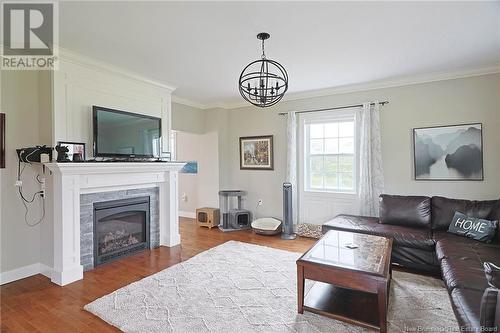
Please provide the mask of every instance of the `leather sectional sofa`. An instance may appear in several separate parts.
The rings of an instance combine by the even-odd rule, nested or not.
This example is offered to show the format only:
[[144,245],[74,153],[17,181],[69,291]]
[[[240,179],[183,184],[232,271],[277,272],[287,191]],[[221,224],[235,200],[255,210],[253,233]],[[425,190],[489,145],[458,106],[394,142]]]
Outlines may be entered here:
[[[497,232],[492,243],[486,243],[448,233],[447,230],[456,211],[475,217],[500,221],[500,200],[476,201],[450,199],[442,197],[406,196],[380,195],[380,218],[346,215],[340,215],[322,225],[323,233],[332,229],[387,236],[393,238],[392,260],[394,264],[407,268],[428,273],[440,273],[448,290],[452,306],[462,331],[485,331],[485,327],[497,330],[496,321],[500,321],[500,311],[496,309],[496,293],[491,292],[487,298],[488,282],[485,275],[484,262],[490,262],[500,266],[500,232]],[[484,293],[483,310],[481,308]],[[489,303],[487,308],[485,302]]]

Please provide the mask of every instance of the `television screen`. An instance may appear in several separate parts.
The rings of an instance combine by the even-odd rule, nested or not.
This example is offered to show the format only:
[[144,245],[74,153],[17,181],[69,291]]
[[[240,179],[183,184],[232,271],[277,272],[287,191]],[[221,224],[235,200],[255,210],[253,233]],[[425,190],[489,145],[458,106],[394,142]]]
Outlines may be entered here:
[[161,128],[161,119],[159,118],[116,110],[95,106],[93,106],[94,146],[94,157],[160,157]]

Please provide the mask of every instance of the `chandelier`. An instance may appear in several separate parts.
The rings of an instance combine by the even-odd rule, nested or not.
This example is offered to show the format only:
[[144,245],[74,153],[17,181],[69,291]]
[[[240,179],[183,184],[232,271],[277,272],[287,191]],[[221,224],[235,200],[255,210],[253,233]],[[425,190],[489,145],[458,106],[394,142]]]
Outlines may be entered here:
[[284,67],[274,60],[267,59],[264,50],[264,40],[271,38],[268,33],[262,32],[257,35],[257,38],[262,41],[262,52],[261,59],[252,62],[245,67],[242,72],[239,79],[239,90],[241,95],[245,100],[258,107],[269,107],[279,102],[283,97],[288,88],[288,75]]

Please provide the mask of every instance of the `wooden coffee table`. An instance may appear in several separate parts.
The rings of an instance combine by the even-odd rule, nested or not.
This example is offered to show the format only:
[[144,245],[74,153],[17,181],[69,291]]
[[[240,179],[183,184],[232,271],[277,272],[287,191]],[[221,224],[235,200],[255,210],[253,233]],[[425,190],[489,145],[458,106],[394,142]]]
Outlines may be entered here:
[[[315,245],[297,260],[298,298],[298,312],[302,314],[304,310],[365,327],[378,329],[382,332],[387,332],[387,313],[391,275],[391,261],[392,239],[384,237],[341,231],[332,231],[327,232]],[[304,297],[304,283],[305,279],[317,281]],[[352,243],[358,248],[348,248]]]

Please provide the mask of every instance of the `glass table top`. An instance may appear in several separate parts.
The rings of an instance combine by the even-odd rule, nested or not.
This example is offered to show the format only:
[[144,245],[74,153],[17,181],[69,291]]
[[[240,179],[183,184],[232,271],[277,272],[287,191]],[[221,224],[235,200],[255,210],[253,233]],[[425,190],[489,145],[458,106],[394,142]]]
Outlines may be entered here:
[[299,259],[299,261],[313,262],[320,264],[346,268],[348,269],[382,275],[387,261],[387,256],[391,256],[390,245],[390,238],[349,232],[331,230],[326,233],[316,244]]

